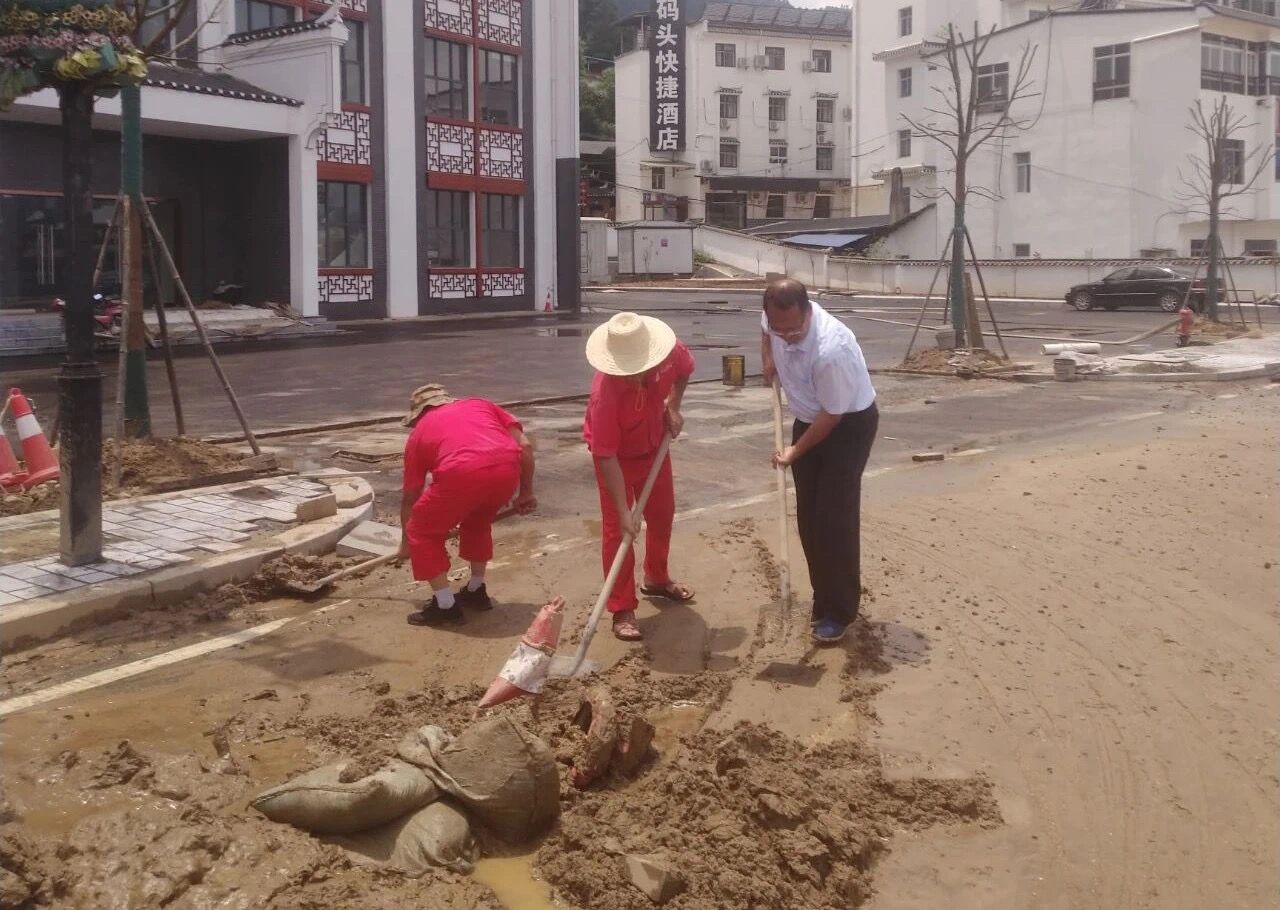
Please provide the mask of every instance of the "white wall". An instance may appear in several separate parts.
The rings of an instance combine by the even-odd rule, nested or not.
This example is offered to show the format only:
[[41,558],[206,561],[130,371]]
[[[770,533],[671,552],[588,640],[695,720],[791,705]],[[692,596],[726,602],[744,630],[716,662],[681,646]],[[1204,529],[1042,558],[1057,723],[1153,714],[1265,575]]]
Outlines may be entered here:
[[[703,225],[694,232],[695,249],[720,262],[763,275],[769,271],[786,273],[811,287],[872,293],[924,295],[935,277],[934,295],[943,294],[946,278],[935,260],[866,259],[829,256],[825,253],[794,249],[786,245]],[[1094,281],[1124,265],[1141,264],[1142,260],[1096,260],[1020,260],[980,261],[983,277],[992,296],[1061,299],[1065,291],[1074,284]],[[1280,292],[1280,258],[1234,261],[1230,268],[1242,293],[1251,290],[1260,298]],[[1190,272],[1195,268],[1195,260],[1162,260],[1158,263]]]
[[[966,220],[980,257],[1012,258],[1015,244],[1026,244],[1043,258],[1137,256],[1142,249],[1169,248],[1188,255],[1187,225],[1204,219],[1187,211],[1179,172],[1188,170],[1188,154],[1196,151],[1195,139],[1186,129],[1189,106],[1200,98],[1208,105],[1221,94],[1200,90],[1200,30],[1257,40],[1280,40],[1280,30],[1221,17],[1204,17],[1194,9],[1178,8],[1155,12],[1054,16],[996,35],[984,58],[991,62],[1007,61],[1015,71],[1024,45],[1037,48],[1032,71],[1037,96],[1022,101],[1011,114],[1032,123],[1031,129],[985,144],[970,160],[969,186],[987,189],[996,199],[970,195]],[[932,139],[916,136],[910,158],[880,157],[879,167],[931,165],[938,173],[907,178],[915,194],[913,208],[953,181],[951,158]],[[1123,42],[1131,43],[1130,97],[1093,101],[1092,49]],[[885,244],[886,255],[928,259],[941,253],[952,217],[950,202],[942,196],[931,222],[894,235]],[[891,131],[906,126],[902,114],[925,120],[924,103],[934,95],[923,82],[926,63],[914,64],[917,76],[911,99],[897,98],[896,69],[906,61],[886,60],[885,103]],[[1269,147],[1274,136],[1275,99],[1232,94],[1226,96],[1238,113],[1248,118],[1246,145],[1249,150]],[[1253,193],[1233,200],[1230,218],[1259,222],[1280,216],[1280,190],[1269,171]],[[1015,154],[1031,154],[1031,191],[1016,191]],[[1273,226],[1257,223],[1251,239],[1276,237]],[[937,80],[946,76],[942,68],[930,74]]]

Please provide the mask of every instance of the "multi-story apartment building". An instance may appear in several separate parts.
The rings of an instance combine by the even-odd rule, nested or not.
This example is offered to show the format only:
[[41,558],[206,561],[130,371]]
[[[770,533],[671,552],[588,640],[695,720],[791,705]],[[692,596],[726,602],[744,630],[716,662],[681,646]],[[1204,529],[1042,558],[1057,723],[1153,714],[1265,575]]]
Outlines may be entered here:
[[[881,136],[855,165],[856,182],[880,179],[900,167],[916,207],[925,199],[938,205],[886,241],[886,254],[932,259],[943,251],[954,215],[949,200],[938,192],[954,180],[950,155],[936,142],[913,131],[904,117],[928,122],[947,74],[936,41],[950,21],[971,35],[975,20],[996,32],[985,52],[977,88],[986,94],[979,123],[998,117],[1024,48],[1034,48],[1032,94],[1011,108],[1009,116],[1030,125],[984,145],[970,161],[969,183],[993,195],[970,195],[966,219],[979,255],[992,257],[1093,258],[1199,254],[1208,229],[1202,208],[1186,198],[1184,179],[1202,146],[1189,129],[1191,105],[1226,98],[1246,126],[1232,142],[1231,183],[1249,180],[1248,162],[1268,160],[1280,127],[1280,20],[1275,0],[1243,0],[1222,4],[1113,0],[1093,3],[1003,2],[999,0],[918,0],[912,4],[861,2],[854,21],[864,29],[854,43],[873,50],[854,89],[871,112],[870,95],[881,91],[883,120],[869,113],[859,126],[863,137]],[[1280,236],[1280,168],[1270,167],[1248,193],[1232,198],[1224,212],[1223,244],[1228,255],[1275,254]]]
[[[790,218],[831,217],[849,214],[850,56],[850,15],[844,9],[802,10],[785,7],[711,2],[696,21],[684,21],[681,0],[656,0],[651,12],[628,20],[633,49],[615,59],[617,206],[618,220],[694,219],[731,228]],[[675,124],[667,134],[662,117]],[[666,76],[677,76],[677,82],[659,82]]]
[[[145,190],[197,300],[222,281],[244,285],[247,301],[287,302],[306,317],[405,317],[444,312],[574,306],[577,294],[577,33],[575,4],[506,0],[198,0],[173,36],[173,60],[153,62],[143,90]],[[0,307],[41,305],[59,292],[62,268],[60,144],[57,97],[49,89],[20,99],[0,120]],[[93,168],[99,228],[104,232],[119,185],[119,99],[98,100]]]

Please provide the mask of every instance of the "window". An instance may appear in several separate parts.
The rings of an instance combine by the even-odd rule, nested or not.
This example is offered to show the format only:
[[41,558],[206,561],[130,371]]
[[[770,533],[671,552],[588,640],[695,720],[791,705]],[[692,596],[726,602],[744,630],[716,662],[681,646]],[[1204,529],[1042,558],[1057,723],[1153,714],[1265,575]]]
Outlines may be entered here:
[[787,98],[780,96],[770,96],[768,100],[768,119],[771,121],[785,121],[787,118]]
[[913,30],[913,22],[912,7],[908,6],[898,9],[898,34],[903,37],[911,35]]
[[1013,243],[1013,254],[1015,258],[1029,258],[1031,255],[1031,248],[1029,243]]
[[829,171],[833,170],[834,148],[829,145],[819,145],[816,148],[815,169],[821,171]]
[[899,97],[904,98],[912,96],[912,69],[909,67],[898,69],[898,91]]
[[1245,256],[1275,256],[1277,252],[1277,241],[1273,239],[1266,239],[1254,240],[1246,239],[1244,243],[1244,249],[1243,251]]
[[480,122],[514,126],[519,124],[518,57],[495,51],[479,50],[477,59],[480,114]]
[[252,31],[285,25],[293,21],[293,6],[268,1],[267,0],[235,0],[235,28],[241,32]]
[[717,43],[715,46],[715,65],[718,67],[736,67],[736,45],[731,43]]
[[983,113],[1003,111],[1008,103],[1009,77],[1007,63],[999,63],[977,67],[977,91],[978,111]]
[[369,262],[368,243],[367,187],[363,184],[327,181],[318,183],[318,250],[320,267],[367,267]]
[[719,95],[719,115],[721,119],[738,119],[739,115],[739,96],[734,94],[723,93]]
[[818,99],[816,103],[816,109],[815,118],[818,123],[834,123],[834,99]]
[[1094,48],[1093,101],[1129,97],[1130,69],[1130,44],[1125,43]]
[[341,99],[343,103],[362,104],[366,102],[365,74],[365,27],[363,22],[352,20],[344,20],[348,30],[348,38],[340,53],[341,79]]
[[735,169],[739,167],[739,143],[735,140],[725,139],[721,139],[719,145],[719,167],[729,169]]
[[898,131],[898,158],[905,158],[910,157],[911,153],[911,139],[912,137],[910,129],[903,129]]
[[779,219],[785,217],[785,195],[779,194],[769,194],[766,207],[766,218]]
[[1028,194],[1031,190],[1031,156],[1029,152],[1014,153],[1016,192]]
[[521,263],[519,217],[520,197],[510,195],[483,194],[482,199],[480,234],[480,263],[487,267],[519,267]]
[[435,267],[469,267],[471,263],[470,243],[471,239],[471,197],[469,193],[452,191],[427,190],[428,205],[426,237],[429,265]]
[[1245,42],[1237,39],[1202,33],[1201,40],[1201,86],[1205,89],[1241,93],[1245,92]]
[[665,168],[659,167],[651,168],[651,188],[657,190],[665,190],[666,186],[666,173]]
[[786,141],[771,141],[769,145],[769,164],[786,164],[788,159],[788,147]]
[[1277,15],[1277,0],[1227,0],[1226,6],[1273,17]]
[[813,218],[817,219],[822,218],[830,218],[832,209],[832,197],[829,195],[816,195],[815,200],[813,214]]
[[820,73],[828,73],[832,72],[832,54],[830,50],[820,50],[816,49],[812,51],[812,71]]
[[769,47],[765,46],[764,51],[765,63],[764,68],[768,70],[784,70],[785,66],[785,49],[781,47]]
[[1223,183],[1230,184],[1243,184],[1245,180],[1245,154],[1244,141],[1236,139],[1223,140],[1223,146],[1219,154],[1219,169]]
[[1190,256],[1197,258],[1202,258],[1205,254],[1207,243],[1206,238],[1194,238],[1190,240],[1189,252]]
[[469,102],[467,68],[467,57],[468,47],[430,37],[426,39],[425,66],[425,89],[427,114],[466,120],[469,116]]

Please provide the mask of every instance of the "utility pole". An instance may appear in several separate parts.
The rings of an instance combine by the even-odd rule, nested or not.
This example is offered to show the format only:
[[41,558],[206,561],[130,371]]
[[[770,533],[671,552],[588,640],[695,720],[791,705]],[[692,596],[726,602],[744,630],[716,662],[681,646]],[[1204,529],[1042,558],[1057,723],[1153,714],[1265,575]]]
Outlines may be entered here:
[[122,120],[121,168],[122,224],[124,271],[122,295],[129,316],[124,322],[126,330],[119,343],[125,346],[124,433],[126,438],[144,438],[152,435],[146,372],[146,329],[144,319],[144,282],[141,207],[146,205],[142,190],[142,158],[141,91],[138,85],[127,85],[121,88]]
[[94,326],[92,296],[93,251],[92,126],[95,86],[88,81],[63,81],[58,86],[63,137],[64,216],[67,270],[65,319],[66,355],[58,377],[59,451],[61,479],[61,513],[60,558],[65,565],[74,566],[99,561],[102,548],[101,469],[102,375],[94,357]]

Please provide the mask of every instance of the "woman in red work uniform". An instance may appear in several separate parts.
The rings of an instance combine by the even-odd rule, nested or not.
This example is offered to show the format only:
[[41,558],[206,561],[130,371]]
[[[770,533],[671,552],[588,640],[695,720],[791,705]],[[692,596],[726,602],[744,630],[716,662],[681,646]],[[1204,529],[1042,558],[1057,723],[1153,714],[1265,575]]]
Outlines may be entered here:
[[[667,324],[655,318],[620,312],[594,331],[587,342],[586,357],[597,371],[587,409],[583,435],[593,456],[603,518],[603,563],[607,574],[625,533],[638,536],[638,522],[633,526],[630,511],[656,457],[664,432],[678,437],[683,425],[680,409],[685,388],[694,369],[693,357]],[[643,515],[647,529],[642,594],[685,603],[694,597],[692,589],[671,579],[667,566],[675,507],[671,464],[669,455],[659,472]],[[613,617],[613,633],[622,640],[633,641],[643,638],[634,614],[638,603],[634,580],[634,556],[630,552],[606,606]]]
[[[410,558],[415,580],[430,582],[434,597],[408,619],[409,624],[433,626],[464,621],[460,604],[484,611],[492,607],[485,584],[485,569],[493,554],[492,523],[499,511],[516,497],[515,510],[525,513],[537,507],[533,492],[534,450],[517,419],[498,406],[481,398],[454,400],[438,385],[426,385],[414,391],[405,424],[413,429],[406,443],[401,512],[402,537],[399,556]],[[455,527],[459,532],[459,555],[470,562],[470,581],[455,594],[447,583],[450,563],[445,540]]]

